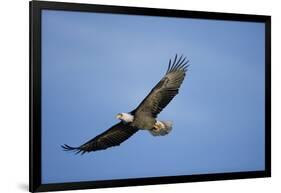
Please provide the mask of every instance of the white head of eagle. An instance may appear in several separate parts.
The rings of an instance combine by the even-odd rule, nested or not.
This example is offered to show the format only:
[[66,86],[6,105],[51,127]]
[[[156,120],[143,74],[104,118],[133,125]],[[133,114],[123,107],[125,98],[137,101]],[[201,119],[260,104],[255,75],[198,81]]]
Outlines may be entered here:
[[116,116],[116,118],[121,120],[127,123],[133,122],[134,116],[128,113],[118,113]]

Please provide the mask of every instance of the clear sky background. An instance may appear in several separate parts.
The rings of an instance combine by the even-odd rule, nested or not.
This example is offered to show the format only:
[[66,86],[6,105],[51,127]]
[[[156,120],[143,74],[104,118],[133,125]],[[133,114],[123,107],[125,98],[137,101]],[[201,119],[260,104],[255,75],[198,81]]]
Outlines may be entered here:
[[[162,17],[136,16],[44,10],[42,16],[42,183],[54,183],[147,177],[264,170],[264,27],[263,23],[171,18]],[[159,116],[159,120],[173,120],[174,128],[168,136],[154,137],[149,132],[141,131],[137,133],[118,147],[91,153],[82,156],[62,151],[60,145],[65,143],[74,146],[78,146],[104,131],[117,122],[115,115],[121,112],[129,112],[135,108],[163,76],[167,68],[169,59],[174,57],[176,53],[187,55],[191,65],[180,92]]]

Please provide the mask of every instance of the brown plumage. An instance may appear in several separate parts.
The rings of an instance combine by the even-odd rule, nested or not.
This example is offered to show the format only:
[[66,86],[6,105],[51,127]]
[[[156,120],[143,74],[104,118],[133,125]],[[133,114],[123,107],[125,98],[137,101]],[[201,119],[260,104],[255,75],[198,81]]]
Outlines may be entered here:
[[169,65],[165,75],[151,91],[139,105],[139,106],[129,114],[134,117],[132,122],[125,122],[124,120],[113,126],[106,131],[97,136],[84,144],[78,147],[72,147],[65,144],[61,147],[68,152],[69,150],[84,154],[85,152],[89,152],[94,151],[103,150],[113,146],[117,146],[126,140],[134,134],[140,129],[150,130],[154,129],[155,124],[157,116],[169,103],[177,94],[186,74],[187,68],[190,65],[186,65],[189,61],[182,57],[182,56],[178,59],[176,54],[173,63],[169,59]]
[[126,140],[131,136],[138,131],[138,129],[130,126],[129,124],[124,124],[123,122],[119,122],[119,123],[113,126],[106,131],[95,137],[79,147],[72,147],[65,144],[61,147],[65,150],[72,150],[76,152],[77,154],[80,153],[84,154],[84,153],[92,151],[96,151],[105,149],[112,146],[116,146],[121,144],[122,142]]
[[153,128],[157,116],[169,103],[178,93],[181,85],[184,79],[187,69],[189,65],[185,65],[190,62],[181,56],[177,61],[177,55],[176,55],[172,65],[170,59],[168,69],[165,75],[151,91],[135,110],[131,113],[134,114],[134,122],[131,124],[136,127],[141,128],[149,129]]

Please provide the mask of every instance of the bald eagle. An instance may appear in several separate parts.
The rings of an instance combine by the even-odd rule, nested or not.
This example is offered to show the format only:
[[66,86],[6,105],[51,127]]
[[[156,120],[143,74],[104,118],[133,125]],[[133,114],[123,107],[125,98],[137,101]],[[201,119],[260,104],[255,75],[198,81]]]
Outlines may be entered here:
[[164,76],[139,105],[136,109],[128,113],[120,113],[115,117],[121,121],[110,128],[82,145],[78,147],[72,147],[66,144],[61,147],[66,151],[72,151],[83,154],[87,152],[91,152],[100,150],[104,150],[110,147],[119,145],[140,130],[146,130],[150,132],[153,136],[163,136],[168,134],[172,129],[172,121],[161,121],[156,119],[158,114],[162,111],[177,94],[186,74],[188,65],[187,64],[189,61],[182,56],[178,59],[176,55],[173,61],[169,60],[168,68]]

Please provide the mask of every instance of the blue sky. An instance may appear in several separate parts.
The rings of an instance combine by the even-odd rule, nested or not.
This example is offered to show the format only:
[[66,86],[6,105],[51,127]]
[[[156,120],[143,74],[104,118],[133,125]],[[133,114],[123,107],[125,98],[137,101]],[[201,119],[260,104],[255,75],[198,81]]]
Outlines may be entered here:
[[[248,171],[264,170],[264,30],[264,23],[157,17],[119,15],[95,13],[44,10],[42,14],[42,183],[54,183],[146,177]],[[176,53],[187,55],[191,65],[180,92],[159,116],[160,120],[173,120],[174,128],[168,136],[155,137],[145,131],[140,131],[118,147],[81,156],[62,151],[60,145],[65,143],[73,146],[77,146],[96,136],[117,122],[115,115],[121,112],[129,112],[136,107],[162,77],[166,71],[169,59],[174,57]]]

